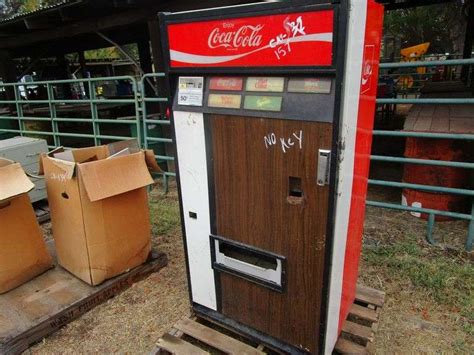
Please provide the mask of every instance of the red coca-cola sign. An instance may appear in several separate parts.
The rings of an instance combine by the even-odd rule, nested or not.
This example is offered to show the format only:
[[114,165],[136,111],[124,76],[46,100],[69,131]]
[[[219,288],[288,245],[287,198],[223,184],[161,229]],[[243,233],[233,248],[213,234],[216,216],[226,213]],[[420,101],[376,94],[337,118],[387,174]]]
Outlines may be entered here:
[[248,17],[175,24],[168,25],[168,36],[171,66],[175,68],[186,67],[289,66],[331,66],[333,58],[333,36],[334,14],[333,10],[317,11]]

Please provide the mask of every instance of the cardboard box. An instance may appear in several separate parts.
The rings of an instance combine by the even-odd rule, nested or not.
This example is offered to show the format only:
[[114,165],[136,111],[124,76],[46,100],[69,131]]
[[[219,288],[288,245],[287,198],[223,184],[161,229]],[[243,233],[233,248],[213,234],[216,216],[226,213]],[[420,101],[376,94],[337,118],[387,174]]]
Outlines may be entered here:
[[4,159],[0,159],[0,295],[28,281],[52,267],[52,259],[48,252],[27,192],[34,190],[34,184],[29,180],[19,163]]
[[[53,230],[59,264],[74,275],[91,285],[97,285],[108,279],[125,272],[145,262],[151,249],[151,228],[148,204],[147,186],[153,183],[146,161],[157,168],[153,153],[141,151],[122,142],[113,145],[52,152],[42,158],[42,167],[45,176]],[[115,152],[124,143],[125,148]]]

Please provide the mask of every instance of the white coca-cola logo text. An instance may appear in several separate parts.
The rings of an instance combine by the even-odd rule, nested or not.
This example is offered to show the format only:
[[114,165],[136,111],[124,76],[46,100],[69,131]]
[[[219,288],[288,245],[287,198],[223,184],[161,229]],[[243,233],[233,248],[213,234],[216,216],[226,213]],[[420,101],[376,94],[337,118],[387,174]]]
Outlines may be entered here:
[[208,44],[210,48],[214,48],[223,47],[229,50],[235,50],[239,48],[243,48],[260,47],[262,43],[262,37],[259,33],[264,26],[262,25],[250,26],[252,25],[246,25],[241,27],[235,31],[223,31],[218,27],[213,30],[210,34],[208,40]]
[[373,69],[371,64],[369,60],[366,60],[363,67],[362,78],[362,85],[366,85],[370,78],[373,72]]

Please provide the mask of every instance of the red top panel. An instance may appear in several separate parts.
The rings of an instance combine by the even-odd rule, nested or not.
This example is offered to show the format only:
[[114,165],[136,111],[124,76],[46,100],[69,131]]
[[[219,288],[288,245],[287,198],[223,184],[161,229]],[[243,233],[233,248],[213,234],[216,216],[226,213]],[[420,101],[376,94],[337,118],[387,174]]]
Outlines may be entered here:
[[333,10],[318,11],[249,17],[175,24],[169,24],[168,29],[168,34],[171,68],[190,67],[250,67],[273,66],[331,66],[333,57],[333,32],[334,14]]

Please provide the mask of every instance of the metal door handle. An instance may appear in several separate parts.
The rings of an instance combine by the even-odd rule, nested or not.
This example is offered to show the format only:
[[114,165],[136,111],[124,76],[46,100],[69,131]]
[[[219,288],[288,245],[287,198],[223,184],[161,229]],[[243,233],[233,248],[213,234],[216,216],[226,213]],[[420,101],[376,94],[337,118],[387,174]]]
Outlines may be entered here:
[[331,151],[329,150],[323,149],[319,149],[318,154],[317,180],[317,185],[320,186],[324,186],[328,184],[329,182],[329,175],[330,163]]

